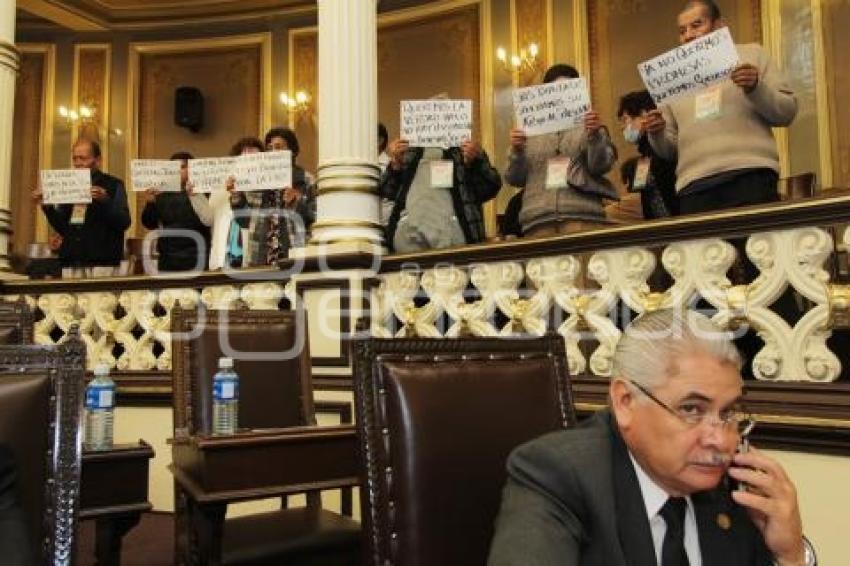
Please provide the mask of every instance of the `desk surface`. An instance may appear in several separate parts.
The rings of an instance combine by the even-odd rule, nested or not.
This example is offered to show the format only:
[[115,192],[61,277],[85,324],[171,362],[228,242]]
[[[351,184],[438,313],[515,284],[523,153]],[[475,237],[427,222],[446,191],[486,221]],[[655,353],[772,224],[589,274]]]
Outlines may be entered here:
[[153,507],[148,499],[149,461],[155,454],[150,445],[141,440],[134,444],[119,444],[108,450],[83,452],[82,463],[80,501],[80,518],[86,519],[148,511]]

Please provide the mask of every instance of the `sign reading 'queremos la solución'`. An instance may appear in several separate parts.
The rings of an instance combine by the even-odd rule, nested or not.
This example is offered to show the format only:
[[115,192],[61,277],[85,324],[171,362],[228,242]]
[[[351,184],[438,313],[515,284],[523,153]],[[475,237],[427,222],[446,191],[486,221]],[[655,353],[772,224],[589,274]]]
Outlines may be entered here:
[[739,56],[728,28],[724,27],[712,33],[678,47],[648,61],[639,64],[638,68],[643,81],[656,103],[660,104],[706,88],[725,80],[739,63]]
[[401,137],[409,142],[412,147],[437,147],[446,148],[458,146],[464,141],[472,138],[472,100],[462,100],[429,99],[431,100],[407,100],[401,101],[400,123]]

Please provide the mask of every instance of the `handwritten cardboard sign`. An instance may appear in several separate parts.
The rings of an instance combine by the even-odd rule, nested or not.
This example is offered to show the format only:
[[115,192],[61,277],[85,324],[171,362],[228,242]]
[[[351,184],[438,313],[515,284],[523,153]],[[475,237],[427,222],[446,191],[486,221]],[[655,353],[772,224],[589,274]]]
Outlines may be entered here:
[[524,130],[527,136],[536,136],[574,128],[582,125],[585,114],[591,109],[590,97],[585,78],[577,78],[527,87],[514,90],[513,95],[514,111],[517,127]]
[[48,205],[59,204],[69,204],[88,203],[92,202],[91,193],[92,182],[90,169],[64,169],[60,170],[44,170],[40,171],[41,187],[43,194],[43,203]]
[[726,79],[739,63],[739,56],[729,29],[724,27],[703,37],[690,42],[638,65],[639,72],[643,81],[656,103],[660,104],[691,93],[702,90]]
[[234,168],[235,186],[237,191],[257,191],[287,187],[292,187],[292,162],[291,151],[285,150],[240,155],[237,159]]
[[233,175],[234,167],[237,157],[218,157],[216,158],[209,158],[193,159],[189,160],[189,181],[193,186],[193,192],[200,193],[210,193],[224,190],[228,178]]
[[165,160],[133,159],[130,165],[131,186],[133,191],[144,191],[149,189],[176,192],[181,190],[181,177],[180,172],[181,162],[176,160]]
[[458,146],[465,140],[472,139],[472,100],[435,100],[407,100],[400,103],[401,110],[400,129],[401,137],[406,140],[414,147],[437,147],[446,148]]

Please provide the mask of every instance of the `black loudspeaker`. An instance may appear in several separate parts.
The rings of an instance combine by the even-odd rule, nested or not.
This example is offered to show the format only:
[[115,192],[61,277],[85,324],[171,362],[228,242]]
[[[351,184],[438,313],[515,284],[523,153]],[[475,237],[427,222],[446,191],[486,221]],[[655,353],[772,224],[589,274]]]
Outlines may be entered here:
[[174,118],[176,126],[187,128],[193,132],[197,132],[203,127],[204,103],[203,96],[200,90],[194,87],[180,87],[175,90],[175,111]]

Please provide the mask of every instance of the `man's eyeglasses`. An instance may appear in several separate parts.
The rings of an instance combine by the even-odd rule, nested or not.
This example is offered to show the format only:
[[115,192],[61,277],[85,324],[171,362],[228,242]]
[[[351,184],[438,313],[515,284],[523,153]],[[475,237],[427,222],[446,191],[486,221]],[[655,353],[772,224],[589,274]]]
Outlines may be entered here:
[[744,436],[748,435],[756,424],[751,415],[735,407],[722,410],[716,414],[709,410],[706,404],[696,401],[686,402],[676,409],[671,407],[657,398],[649,390],[632,380],[628,380],[632,385],[666,411],[691,427],[695,427],[707,422],[712,425],[719,424],[727,429],[734,429],[739,435]]

